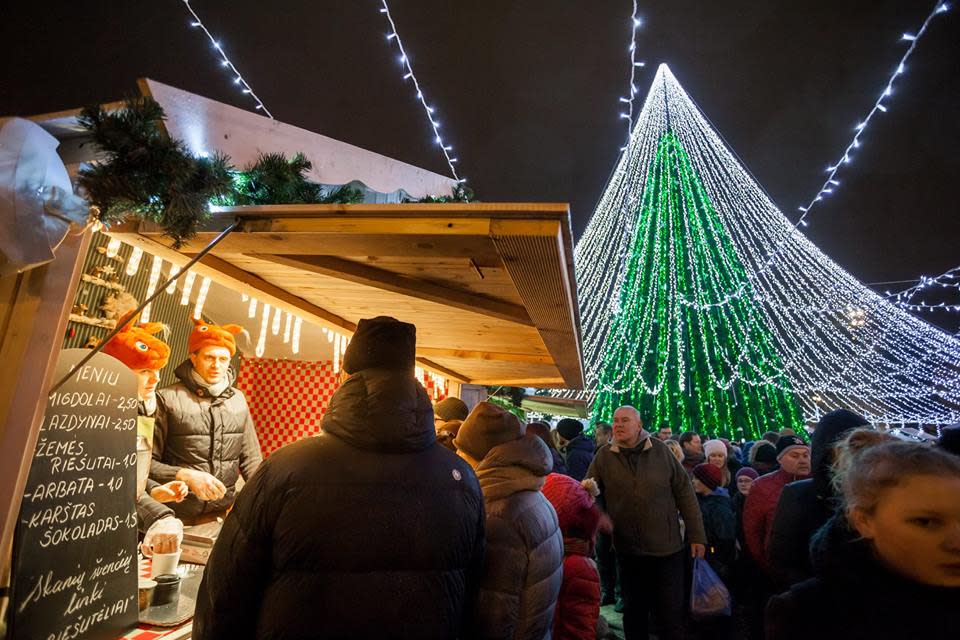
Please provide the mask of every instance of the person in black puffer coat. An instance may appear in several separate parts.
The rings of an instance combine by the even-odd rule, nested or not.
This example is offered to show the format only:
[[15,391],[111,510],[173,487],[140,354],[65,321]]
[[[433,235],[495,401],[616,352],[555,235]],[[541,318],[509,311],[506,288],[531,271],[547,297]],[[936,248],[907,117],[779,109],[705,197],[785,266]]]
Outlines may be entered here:
[[571,418],[562,418],[557,425],[557,432],[561,439],[561,447],[564,453],[566,469],[563,473],[579,481],[584,479],[593,459],[595,450],[595,444],[593,440],[583,435],[583,425],[581,421]]
[[787,593],[771,598],[766,611],[766,640],[860,640],[897,639],[950,640],[957,638],[956,606],[960,599],[960,500],[960,460],[934,448],[918,443],[893,441],[872,446],[855,455],[840,477],[844,505],[814,536],[810,551],[815,577],[793,586]]
[[555,510],[541,492],[552,465],[548,447],[537,437],[524,437],[524,427],[515,416],[490,403],[480,402],[462,424],[455,441],[459,454],[476,469],[486,506],[486,548],[484,572],[475,611],[476,624],[472,636],[487,640],[500,639],[533,640],[550,639],[556,605],[562,582],[564,542]]
[[467,463],[436,442],[432,409],[426,393],[414,377],[415,326],[384,317],[361,321],[345,354],[343,368],[350,375],[333,396],[323,420],[323,434],[283,447],[269,457],[241,493],[211,554],[198,594],[193,637],[202,640],[229,638],[458,638],[475,627],[469,617],[482,566],[485,515],[477,477]]
[[812,477],[786,485],[781,493],[773,520],[768,548],[770,566],[775,573],[777,586],[784,589],[813,576],[809,556],[810,537],[833,515],[836,505],[831,483],[832,477],[831,469],[835,445],[847,434],[858,427],[869,424],[865,418],[847,409],[837,409],[823,416],[816,427],[811,444],[811,457]]

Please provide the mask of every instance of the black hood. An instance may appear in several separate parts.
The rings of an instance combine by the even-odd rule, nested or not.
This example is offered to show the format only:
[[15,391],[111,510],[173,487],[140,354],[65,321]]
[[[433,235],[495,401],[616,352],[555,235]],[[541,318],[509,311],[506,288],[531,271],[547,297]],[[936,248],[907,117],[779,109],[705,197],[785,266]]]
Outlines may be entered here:
[[825,414],[819,421],[813,435],[811,443],[811,457],[812,475],[817,496],[822,499],[832,496],[830,465],[832,461],[832,452],[835,445],[849,432],[861,426],[869,425],[868,421],[863,417],[847,409],[838,409]]
[[432,407],[426,392],[410,372],[370,368],[362,370],[349,378],[335,393],[323,417],[322,428],[324,432],[335,436],[358,448],[383,452],[406,453],[424,450],[436,442]]

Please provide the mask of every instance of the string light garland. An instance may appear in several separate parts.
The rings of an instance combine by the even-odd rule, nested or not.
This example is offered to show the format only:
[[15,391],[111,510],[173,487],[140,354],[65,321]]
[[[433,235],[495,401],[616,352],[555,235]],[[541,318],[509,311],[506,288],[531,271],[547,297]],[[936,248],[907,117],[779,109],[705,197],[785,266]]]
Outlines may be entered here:
[[906,64],[931,22],[936,16],[949,10],[949,4],[938,0],[916,34],[902,33],[901,40],[910,42],[909,46],[883,88],[872,107],[862,121],[855,126],[853,138],[847,146],[838,160],[826,169],[827,177],[820,189],[806,205],[798,207],[802,214],[795,226],[807,226],[806,218],[813,207],[819,202],[833,193],[841,183],[835,178],[841,167],[851,163],[853,150],[860,146],[860,139],[869,126],[873,118],[878,112],[885,113],[888,109],[883,103],[884,99],[892,95],[895,82],[906,70]]
[[960,304],[952,304],[944,302],[929,304],[923,301],[914,302],[915,296],[928,289],[937,288],[943,290],[953,290],[960,294],[960,266],[957,266],[935,277],[921,276],[915,284],[897,293],[885,292],[887,299],[892,298],[891,302],[904,309],[915,311],[926,311],[939,310],[960,312]]
[[138,247],[134,247],[131,252],[126,265],[125,272],[127,276],[134,276],[138,271],[143,255],[143,250]]
[[646,63],[636,60],[636,51],[637,45],[636,41],[637,31],[642,25],[642,21],[638,16],[638,5],[636,0],[632,0],[632,11],[630,27],[631,36],[628,47],[630,64],[630,78],[628,86],[628,97],[620,97],[619,101],[627,105],[627,112],[621,112],[620,117],[626,120],[626,142],[620,150],[624,153],[630,149],[630,137],[633,127],[634,105],[636,96],[638,92],[635,82],[636,69],[644,67]]
[[284,345],[290,342],[291,333],[292,315],[290,312],[286,312],[283,339]]
[[300,349],[300,338],[301,334],[302,320],[300,317],[296,317],[294,322],[293,329],[292,342],[291,347],[293,354],[298,354]]
[[[582,397],[594,403],[594,420],[610,420],[610,411],[622,402],[637,403],[653,421],[673,421],[674,428],[689,426],[702,433],[754,438],[767,429],[817,420],[824,412],[842,405],[858,411],[874,422],[944,424],[960,421],[960,341],[893,305],[835,264],[793,226],[764,193],[683,90],[666,65],[661,65],[632,132],[629,152],[623,154],[574,253],[581,309],[586,392],[562,391],[557,395]],[[768,264],[771,247],[781,246],[781,258]]]
[[180,268],[178,265],[172,264],[167,278],[172,280],[166,288],[166,294],[173,294],[176,289],[176,280],[174,280],[175,276],[180,273]]
[[404,69],[404,80],[412,80],[416,92],[416,96],[422,107],[433,131],[435,144],[439,146],[447,163],[452,176],[459,183],[465,183],[467,178],[460,178],[454,165],[458,162],[458,158],[451,155],[453,147],[445,142],[440,132],[441,124],[435,117],[435,109],[429,105],[419,82],[413,70],[410,59],[405,49],[386,0],[381,0],[380,13],[384,14],[389,23],[391,31],[386,36],[388,41],[395,42],[400,52],[399,61]]
[[211,282],[211,278],[204,277],[201,282],[200,288],[198,292],[193,318],[196,320],[201,320],[203,310],[210,286]]
[[[156,288],[159,282],[163,261],[159,256],[153,256],[150,274],[149,275],[146,296],[148,299],[156,292]],[[140,321],[144,323],[149,322],[152,305],[152,303],[148,303],[142,310],[140,316]]]
[[190,23],[192,27],[201,29],[207,37],[216,52],[220,58],[220,64],[234,75],[234,84],[238,86],[243,94],[249,95],[255,103],[255,109],[262,111],[271,119],[275,119],[264,103],[257,95],[251,86],[244,78],[232,61],[226,55],[221,44],[210,32],[191,5],[189,0],[182,0],[192,19]]

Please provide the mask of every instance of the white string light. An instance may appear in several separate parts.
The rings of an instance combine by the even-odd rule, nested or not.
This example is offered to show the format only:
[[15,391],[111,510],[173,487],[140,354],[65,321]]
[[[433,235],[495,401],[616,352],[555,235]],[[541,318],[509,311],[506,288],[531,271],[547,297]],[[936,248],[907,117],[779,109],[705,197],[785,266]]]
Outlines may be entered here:
[[[717,357],[718,367],[707,360],[709,385],[729,392],[738,385],[769,386],[796,394],[808,419],[822,412],[818,404],[856,408],[873,422],[947,424],[960,420],[960,341],[907,313],[868,288],[829,259],[791,224],[740,164],[666,67],[661,65],[631,135],[631,151],[623,154],[575,251],[575,266],[580,297],[587,398],[601,391],[621,393],[634,388],[626,383],[636,379],[642,393],[657,395],[675,371],[663,369],[647,380],[640,374],[658,349],[673,350],[681,359],[690,346],[680,339],[684,325],[702,327]],[[695,176],[681,177],[693,195],[716,213],[719,227],[696,224],[680,211],[642,214],[646,206],[638,206],[652,177],[659,144],[668,131],[676,137]],[[634,323],[617,322],[630,254],[649,260],[660,280],[649,284],[669,291],[667,344],[651,343],[659,313],[653,301],[632,303]],[[636,358],[623,364],[622,377],[599,384],[608,345],[636,345]],[[755,325],[770,333],[775,358],[757,352]],[[690,271],[682,287],[677,275],[678,251],[685,251]],[[724,306],[737,295],[749,298],[750,315]],[[727,242],[731,249],[705,261],[704,246],[717,246]],[[676,231],[655,217],[677,215],[683,226]],[[781,245],[780,259],[770,262],[770,247]]]
[[133,247],[126,266],[125,273],[129,276],[134,276],[138,272],[144,251],[138,247]]
[[[168,275],[168,279],[172,279],[180,272],[180,268],[178,265],[172,264]],[[173,280],[166,288],[166,294],[173,294],[176,289],[176,280]]]
[[296,317],[294,322],[293,329],[292,342],[291,347],[293,354],[298,354],[300,349],[300,340],[302,321],[301,317]]
[[196,272],[188,271],[184,277],[183,286],[180,303],[181,305],[185,306],[189,304],[190,297],[196,277]]
[[626,153],[630,148],[630,138],[633,126],[634,104],[638,90],[635,83],[636,68],[644,67],[646,63],[636,60],[636,39],[637,31],[642,25],[642,21],[637,15],[638,5],[636,0],[632,0],[632,11],[630,27],[631,36],[628,47],[630,63],[630,78],[628,86],[628,97],[619,97],[620,102],[626,104],[627,111],[621,112],[620,117],[626,120],[626,142],[620,150]]
[[247,303],[250,297],[247,293],[241,293],[241,302],[243,303]]
[[262,308],[262,314],[260,330],[255,351],[257,357],[263,357],[265,350],[265,343],[269,326],[271,305],[268,303],[263,303]]
[[271,330],[272,335],[278,335],[280,331],[281,325],[282,312],[279,308],[275,308],[274,315],[272,323]]
[[[155,293],[160,277],[163,261],[159,256],[153,256],[152,264],[147,286],[146,297],[149,299]],[[149,322],[152,304],[152,302],[144,306],[140,315],[140,322],[144,323]]]
[[900,60],[874,104],[863,120],[854,127],[854,136],[843,152],[838,161],[827,167],[827,177],[820,189],[806,205],[798,207],[802,214],[800,218],[794,226],[807,226],[806,218],[812,208],[826,197],[833,193],[841,183],[835,178],[841,167],[852,162],[852,152],[860,146],[860,140],[877,112],[886,112],[887,108],[883,103],[884,99],[892,95],[894,83],[906,70],[906,63],[913,52],[917,44],[926,31],[930,23],[936,16],[949,10],[949,6],[945,2],[938,0],[935,5],[922,24],[921,28],[915,35],[904,33],[901,39],[910,42],[910,45]]
[[339,373],[340,369],[340,361],[341,343],[339,334],[335,334],[331,331],[328,335],[333,337],[333,345],[334,349],[333,362],[333,369],[334,373]]
[[926,311],[939,310],[960,312],[960,304],[951,304],[943,302],[931,304],[922,301],[914,303],[914,298],[923,291],[930,288],[938,288],[942,290],[954,290],[960,294],[960,266],[957,266],[935,277],[921,276],[917,283],[897,293],[885,292],[886,298],[892,298],[891,302],[904,309],[915,311]]
[[248,312],[248,318],[255,318],[257,310],[257,300],[255,297],[251,297],[249,301]]
[[289,343],[291,335],[292,314],[290,312],[286,312],[284,332],[283,336],[283,340],[284,344]]
[[226,55],[221,44],[210,32],[192,7],[189,0],[183,0],[184,5],[192,17],[191,26],[202,30],[209,40],[213,48],[220,57],[220,64],[234,75],[234,84],[238,86],[244,94],[248,95],[255,101],[255,109],[263,111],[269,118],[274,119],[274,117],[233,63]]
[[196,302],[193,318],[197,320],[201,320],[203,310],[211,282],[210,278],[204,277],[201,283]]
[[114,237],[109,240],[106,248],[105,255],[109,258],[115,258],[118,254],[122,243],[120,239]]
[[420,84],[413,71],[410,59],[404,47],[386,0],[381,0],[382,5],[380,12],[385,15],[392,31],[386,36],[389,41],[396,41],[400,54],[399,60],[405,71],[404,80],[412,80],[418,100],[422,106],[433,131],[435,144],[439,146],[449,167],[452,176],[459,183],[465,183],[467,178],[460,178],[454,165],[458,162],[458,158],[452,156],[453,147],[445,143],[440,131],[441,123],[434,117],[435,109],[428,104]]

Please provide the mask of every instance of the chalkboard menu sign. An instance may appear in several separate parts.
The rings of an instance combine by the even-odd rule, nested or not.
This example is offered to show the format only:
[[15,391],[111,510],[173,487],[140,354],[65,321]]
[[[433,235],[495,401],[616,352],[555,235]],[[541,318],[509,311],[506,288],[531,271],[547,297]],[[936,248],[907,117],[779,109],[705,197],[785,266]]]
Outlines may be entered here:
[[[49,398],[25,489],[15,538],[12,623],[13,637],[33,640],[114,639],[136,625],[138,615],[137,598],[136,457],[137,377],[117,359],[99,353],[72,374],[69,380]],[[54,379],[62,379],[89,351],[81,349],[62,350]]]

